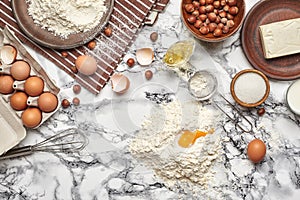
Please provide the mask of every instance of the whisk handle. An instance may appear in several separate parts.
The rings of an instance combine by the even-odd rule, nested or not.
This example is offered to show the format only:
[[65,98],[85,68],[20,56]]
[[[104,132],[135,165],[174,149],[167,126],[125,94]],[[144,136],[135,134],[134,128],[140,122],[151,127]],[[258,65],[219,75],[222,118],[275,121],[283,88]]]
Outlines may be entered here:
[[22,156],[26,156],[31,154],[33,153],[32,148],[32,146],[26,146],[22,147],[14,149],[7,151],[4,155],[0,156],[0,160],[8,159],[10,158],[14,158]]

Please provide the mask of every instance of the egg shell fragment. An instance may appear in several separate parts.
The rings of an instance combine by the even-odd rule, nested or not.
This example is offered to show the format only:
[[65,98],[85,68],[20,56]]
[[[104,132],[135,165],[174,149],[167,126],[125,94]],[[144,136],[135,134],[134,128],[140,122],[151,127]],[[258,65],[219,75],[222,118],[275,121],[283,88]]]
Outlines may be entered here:
[[140,65],[145,66],[150,65],[153,61],[154,57],[154,53],[152,49],[150,48],[141,48],[136,51],[136,57],[137,61]]
[[111,82],[112,90],[117,93],[122,94],[124,93],[129,89],[130,83],[129,79],[124,75],[122,74],[116,73],[114,74],[113,74],[111,78]]
[[10,45],[4,45],[1,49],[0,53],[0,57],[1,61],[5,64],[10,64],[14,62],[17,56],[17,52],[16,48]]

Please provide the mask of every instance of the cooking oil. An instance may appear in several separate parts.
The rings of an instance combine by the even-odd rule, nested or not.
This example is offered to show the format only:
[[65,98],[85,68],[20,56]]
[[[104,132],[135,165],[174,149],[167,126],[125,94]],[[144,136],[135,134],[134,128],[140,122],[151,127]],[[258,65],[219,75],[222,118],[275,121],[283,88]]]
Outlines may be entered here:
[[195,44],[193,40],[183,40],[185,41],[180,41],[170,46],[170,47],[167,51],[163,59],[163,62],[167,64],[168,66],[172,67],[176,67],[180,68],[183,65],[187,63],[193,53]]

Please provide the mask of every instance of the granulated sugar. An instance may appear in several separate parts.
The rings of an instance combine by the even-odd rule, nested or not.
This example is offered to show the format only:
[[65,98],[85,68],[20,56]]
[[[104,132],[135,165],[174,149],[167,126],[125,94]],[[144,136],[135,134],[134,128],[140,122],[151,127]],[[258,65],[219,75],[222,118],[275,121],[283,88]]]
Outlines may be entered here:
[[266,92],[267,87],[265,81],[262,76],[256,73],[246,73],[244,74],[243,74],[239,77],[237,79],[234,86],[234,90],[236,95],[242,102],[247,103],[255,103],[261,100],[264,96]]
[[99,22],[107,8],[105,6],[103,0],[70,0],[66,1],[62,0],[27,0],[28,6],[28,14],[33,18],[34,22],[39,25],[43,28],[49,31],[54,32],[54,34],[65,38],[69,35],[75,33],[88,31],[96,27],[99,23]]
[[200,195],[204,197],[217,197],[221,192],[209,186],[215,184],[214,176],[215,172],[213,169],[221,158],[222,149],[221,144],[220,133],[209,134],[204,137],[198,138],[194,144],[189,148],[180,148],[177,143],[179,133],[182,129],[207,131],[217,126],[219,119],[219,112],[205,107],[200,103],[191,102],[181,105],[177,100],[170,103],[162,105],[152,112],[153,114],[147,118],[138,134],[132,141],[129,148],[133,156],[147,165],[154,170],[157,176],[161,178],[168,187],[173,190],[179,190],[184,193],[194,196]]

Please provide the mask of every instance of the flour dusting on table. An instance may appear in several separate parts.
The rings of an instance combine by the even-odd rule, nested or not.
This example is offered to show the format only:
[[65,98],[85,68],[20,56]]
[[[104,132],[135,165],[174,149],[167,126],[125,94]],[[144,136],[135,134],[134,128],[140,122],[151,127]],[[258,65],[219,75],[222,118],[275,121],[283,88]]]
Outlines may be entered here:
[[104,4],[104,0],[70,0],[66,1],[62,0],[27,0],[28,6],[28,14],[33,18],[34,22],[39,25],[43,28],[49,31],[54,32],[55,35],[58,35],[65,39],[70,34],[89,31],[97,26],[99,22],[107,8]]
[[181,104],[176,100],[170,103],[159,105],[158,109],[153,111],[151,116],[143,123],[142,128],[136,137],[132,141],[129,147],[130,151],[134,157],[141,161],[153,169],[158,177],[162,179],[167,186],[174,190],[182,190],[196,196],[200,194],[207,197],[211,195],[215,197],[221,193],[210,186],[215,184],[214,173],[215,175],[214,167],[221,158],[222,152],[222,148],[220,134],[216,132],[197,139],[195,143],[189,148],[182,148],[177,145],[178,133],[183,129],[207,131],[217,126],[218,121],[220,121],[219,112],[215,110],[204,107],[201,103],[197,103],[193,102]]

